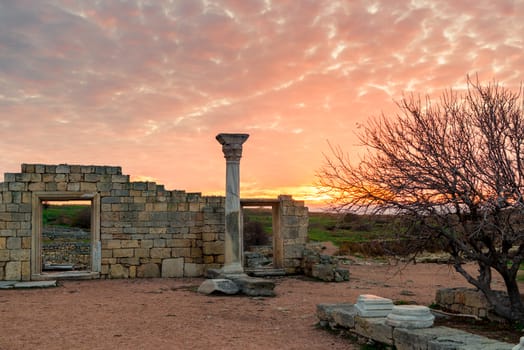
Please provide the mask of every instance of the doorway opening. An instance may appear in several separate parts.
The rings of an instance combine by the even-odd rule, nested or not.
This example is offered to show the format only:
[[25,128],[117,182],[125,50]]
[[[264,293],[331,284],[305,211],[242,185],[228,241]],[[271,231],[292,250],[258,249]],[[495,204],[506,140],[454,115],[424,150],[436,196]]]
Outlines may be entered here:
[[[254,268],[259,268],[282,269],[284,266],[284,260],[283,241],[280,224],[280,204],[279,200],[269,199],[241,199],[241,205],[244,223],[243,226],[244,230],[243,234],[245,265],[249,269],[250,265]],[[250,256],[255,261],[249,262]]]
[[91,201],[73,201],[66,200],[62,201],[42,201],[43,210],[42,241],[41,240],[42,268],[42,272],[59,271],[89,271],[91,268]]
[[35,192],[33,195],[32,246],[31,265],[32,279],[67,278],[77,278],[81,277],[93,278],[99,275],[101,265],[100,224],[100,198],[97,193],[43,192]]

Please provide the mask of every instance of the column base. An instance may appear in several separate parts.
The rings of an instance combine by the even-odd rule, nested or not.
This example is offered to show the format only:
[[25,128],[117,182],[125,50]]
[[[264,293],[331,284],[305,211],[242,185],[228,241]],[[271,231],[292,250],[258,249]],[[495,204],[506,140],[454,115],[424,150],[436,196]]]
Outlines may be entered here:
[[221,270],[222,274],[229,275],[244,274],[244,270],[242,265],[239,263],[229,263],[231,264],[224,265],[222,269]]

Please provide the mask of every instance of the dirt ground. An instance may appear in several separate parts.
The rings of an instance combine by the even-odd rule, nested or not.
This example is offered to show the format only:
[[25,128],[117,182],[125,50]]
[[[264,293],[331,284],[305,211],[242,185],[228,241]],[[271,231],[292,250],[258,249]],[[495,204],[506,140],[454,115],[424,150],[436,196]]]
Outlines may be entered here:
[[394,299],[426,305],[433,303],[436,288],[466,286],[464,279],[445,264],[420,264],[404,266],[399,272],[399,266],[361,260],[348,265],[351,276],[349,282],[337,283],[318,282],[302,277],[276,278],[276,298],[253,298],[242,296],[209,296],[198,294],[195,290],[204,279],[158,279],[63,281],[58,288],[31,290],[0,290],[0,350],[20,349],[241,349],[359,349],[350,340],[316,327],[317,319],[315,315],[316,305],[322,303],[355,302],[359,294],[373,294]]

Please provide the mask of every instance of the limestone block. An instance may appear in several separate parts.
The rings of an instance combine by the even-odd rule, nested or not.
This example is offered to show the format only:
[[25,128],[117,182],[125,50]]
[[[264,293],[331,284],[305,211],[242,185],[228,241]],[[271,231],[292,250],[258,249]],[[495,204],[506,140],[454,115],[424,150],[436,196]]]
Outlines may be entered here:
[[239,287],[232,281],[228,279],[207,279],[198,287],[198,292],[204,294],[226,294],[231,295],[239,293]]
[[150,250],[150,254],[151,258],[157,258],[161,259],[166,258],[170,258],[171,256],[171,248],[151,248]]
[[384,318],[367,318],[356,316],[355,319],[355,332],[360,335],[388,345],[393,345],[393,327],[387,325]]
[[209,242],[204,242],[203,245],[203,254],[206,255],[213,255],[224,254],[225,248],[224,242],[222,241],[213,241]]
[[[22,237],[22,249],[31,249],[32,241],[32,237]],[[0,244],[0,248],[1,250],[1,246]],[[1,238],[0,240],[1,242]]]
[[120,248],[122,249],[113,249],[113,257],[117,258],[126,257],[133,257],[134,253],[134,250],[131,248],[124,248],[126,249]]
[[258,296],[275,296],[274,288],[276,283],[273,280],[254,277],[252,277],[242,274],[239,275],[226,275],[227,278],[232,280],[238,285],[241,292],[246,295],[255,297]]
[[348,304],[340,304],[332,310],[332,318],[335,323],[339,326],[350,329],[355,327],[355,317],[357,316],[357,312],[354,307],[354,305]]
[[45,189],[45,183],[43,182],[33,182],[28,184],[28,190],[31,191],[44,191]]
[[21,278],[23,281],[27,281],[31,279],[30,262],[31,261],[22,261],[21,264]]
[[112,175],[111,181],[114,183],[128,183],[129,181],[129,176],[127,175]]
[[148,278],[153,278],[160,277],[160,273],[159,266],[155,263],[146,263],[148,264],[144,264],[137,267],[137,277]]
[[170,259],[163,259],[162,264],[162,274],[161,272],[162,277],[173,278],[179,277],[183,277],[184,275],[184,258],[172,258]]
[[12,262],[14,261],[10,261],[6,263],[5,270],[5,280],[13,281],[17,281],[21,280],[21,269],[22,265],[20,261]]
[[150,257],[150,249],[148,248],[135,248],[134,251],[134,256],[140,258],[146,258]]
[[127,267],[131,265],[135,265],[135,266],[140,264],[139,258],[137,257],[134,257],[130,258],[123,258],[119,259],[119,262],[125,266]]
[[15,261],[29,261],[30,259],[30,249],[13,249],[11,250],[10,251],[10,260]]
[[66,165],[58,165],[56,168],[56,172],[57,174],[61,173],[68,174],[70,173],[70,166]]
[[71,182],[67,184],[67,191],[80,191],[80,183],[76,182]]
[[129,266],[129,277],[132,278],[136,278],[137,276],[137,266],[131,265],[133,266]]
[[6,249],[6,244],[7,238],[5,237],[0,237],[0,249]]
[[138,240],[122,240],[121,242],[120,240],[121,248],[137,248],[140,246]]
[[355,307],[360,317],[384,317],[391,313],[394,307],[392,300],[387,298],[383,298],[375,295],[369,294],[359,295]]
[[21,182],[10,182],[8,185],[8,189],[11,191],[26,191],[27,189],[27,183]]
[[101,243],[103,243],[103,247],[109,249],[117,249],[122,247],[121,244],[121,240],[115,240],[109,239],[111,240],[106,240]]
[[140,243],[140,247],[143,248],[152,248],[153,246],[153,240],[144,239],[146,240],[141,240]]
[[56,190],[59,191],[66,191],[67,189],[67,187],[68,183],[66,182],[59,182],[57,183],[56,184]]
[[195,258],[197,258],[202,257],[202,249],[200,248],[190,248],[190,257]]
[[184,277],[198,277],[203,276],[203,266],[202,264],[190,263],[186,263],[184,266]]
[[172,248],[172,256],[175,257],[189,257],[190,255],[190,248]]
[[10,251],[6,249],[0,249],[0,262],[10,261],[9,253]]
[[205,242],[212,242],[216,240],[217,238],[217,237],[216,233],[212,232],[204,232],[202,235],[202,240]]
[[7,249],[21,249],[21,245],[22,241],[20,237],[8,237],[7,239],[7,243],[6,245]]
[[110,266],[109,273],[109,277],[112,278],[128,278],[128,271],[123,265],[119,264],[113,264],[111,265]]

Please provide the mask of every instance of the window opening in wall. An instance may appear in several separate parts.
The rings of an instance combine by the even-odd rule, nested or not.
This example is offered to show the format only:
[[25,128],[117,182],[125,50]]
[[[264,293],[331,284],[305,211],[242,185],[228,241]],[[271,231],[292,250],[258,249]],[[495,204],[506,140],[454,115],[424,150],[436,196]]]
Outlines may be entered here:
[[273,214],[272,207],[265,207],[261,206],[259,207],[243,208],[243,237],[245,266],[248,268],[272,267],[273,263]]
[[92,205],[91,201],[66,200],[60,201],[43,200],[41,203],[42,207],[41,254],[42,272],[75,271],[91,271],[92,238],[91,235],[91,224],[92,220],[91,209]]

